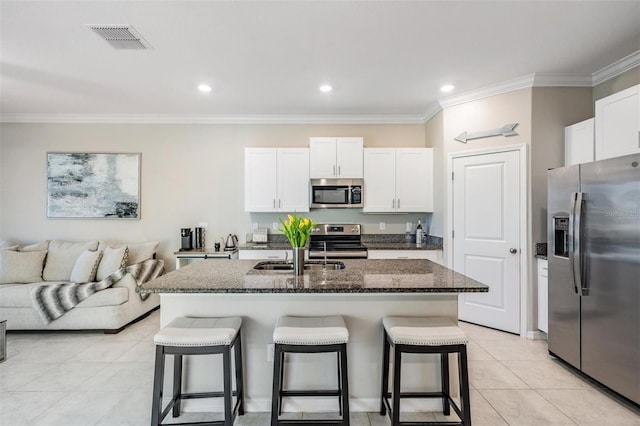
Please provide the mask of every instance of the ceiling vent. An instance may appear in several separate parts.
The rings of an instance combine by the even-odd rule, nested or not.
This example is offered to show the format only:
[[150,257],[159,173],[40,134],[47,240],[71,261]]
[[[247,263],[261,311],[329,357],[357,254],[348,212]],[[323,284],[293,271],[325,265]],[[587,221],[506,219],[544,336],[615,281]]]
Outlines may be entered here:
[[131,25],[88,25],[89,28],[110,44],[113,48],[121,50],[131,50],[150,49],[152,48],[148,42],[143,39]]

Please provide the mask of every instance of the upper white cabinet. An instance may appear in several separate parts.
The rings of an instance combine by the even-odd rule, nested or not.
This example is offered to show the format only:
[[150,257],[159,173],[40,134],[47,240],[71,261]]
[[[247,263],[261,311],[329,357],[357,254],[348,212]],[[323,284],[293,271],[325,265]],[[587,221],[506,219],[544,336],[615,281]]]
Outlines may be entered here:
[[375,213],[394,212],[428,212],[433,211],[433,150],[429,148],[372,148],[364,150],[364,203],[363,212]]
[[565,128],[565,166],[590,162],[594,161],[595,157],[594,134],[594,119],[592,118],[572,125]]
[[598,160],[626,155],[640,152],[640,84],[606,97],[595,102],[595,159]]
[[310,140],[310,179],[323,178],[363,178],[363,137],[312,137]]
[[309,149],[305,148],[245,148],[245,212],[309,212]]

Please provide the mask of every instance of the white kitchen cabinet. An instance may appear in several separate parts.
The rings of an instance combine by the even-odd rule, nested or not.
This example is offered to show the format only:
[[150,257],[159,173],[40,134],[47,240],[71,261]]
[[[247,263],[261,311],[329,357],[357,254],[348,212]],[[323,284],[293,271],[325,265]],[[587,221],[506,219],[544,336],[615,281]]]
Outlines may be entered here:
[[640,85],[636,85],[595,102],[595,159],[599,160],[631,154],[640,153]]
[[291,250],[271,250],[267,249],[251,250],[247,250],[239,249],[239,260],[253,260],[251,259],[260,260],[283,260],[286,258],[291,256]]
[[245,148],[245,212],[309,212],[309,150],[305,148]]
[[443,259],[443,254],[442,250],[368,250],[368,259],[426,259],[442,265]]
[[363,178],[363,137],[312,137],[310,140],[310,179],[333,178]]
[[595,160],[595,150],[594,127],[595,119],[593,118],[565,127],[565,166],[591,162]]
[[537,258],[538,304],[538,329],[546,333],[548,332],[548,263],[547,259]]
[[372,148],[364,150],[364,201],[363,212],[375,213],[394,212],[426,212],[433,211],[433,148]]

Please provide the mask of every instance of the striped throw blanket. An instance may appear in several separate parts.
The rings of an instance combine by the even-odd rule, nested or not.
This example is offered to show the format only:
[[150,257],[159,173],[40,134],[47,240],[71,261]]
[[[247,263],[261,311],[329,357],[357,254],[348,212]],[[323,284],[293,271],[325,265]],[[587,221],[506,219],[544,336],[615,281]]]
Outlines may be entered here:
[[[131,274],[138,286],[161,275],[164,271],[164,260],[149,259],[145,261],[119,269],[100,282],[78,283],[63,283],[38,286],[31,290],[32,303],[45,325],[47,325],[62,316],[88,297],[99,291],[109,288],[120,280],[127,274]],[[138,293],[141,300],[146,300],[150,295]]]

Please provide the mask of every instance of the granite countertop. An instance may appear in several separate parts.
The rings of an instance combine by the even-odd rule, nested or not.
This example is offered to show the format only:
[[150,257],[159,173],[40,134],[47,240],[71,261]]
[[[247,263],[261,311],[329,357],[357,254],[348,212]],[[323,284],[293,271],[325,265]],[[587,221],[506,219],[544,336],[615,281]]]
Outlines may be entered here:
[[[415,243],[397,242],[368,242],[362,244],[370,250],[442,250],[442,247],[434,244],[423,244],[418,247]],[[291,250],[291,245],[288,243],[271,242],[262,244],[254,243],[247,243],[239,246],[239,250]]]
[[259,271],[252,268],[259,261],[253,260],[234,260],[226,262],[196,262],[141,285],[136,291],[143,293],[336,293],[441,293],[488,292],[488,286],[428,260],[343,260],[346,268],[342,270],[307,270],[303,276],[295,278],[292,272],[278,271]]

